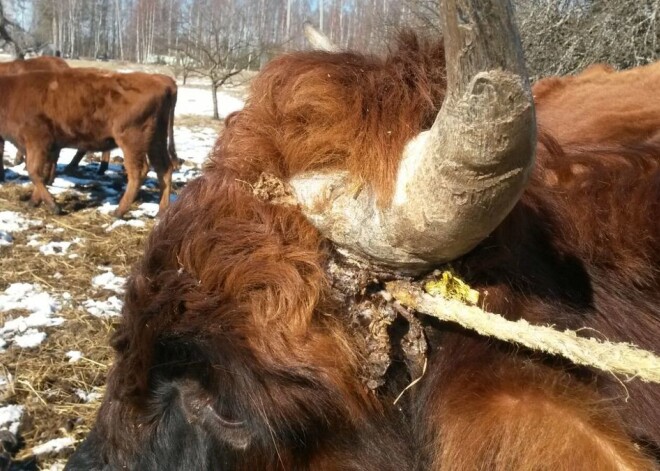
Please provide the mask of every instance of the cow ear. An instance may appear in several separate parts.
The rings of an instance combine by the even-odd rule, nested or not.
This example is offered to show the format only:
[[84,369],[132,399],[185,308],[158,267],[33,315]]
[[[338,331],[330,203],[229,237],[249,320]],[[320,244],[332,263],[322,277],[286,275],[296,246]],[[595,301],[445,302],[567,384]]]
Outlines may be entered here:
[[224,417],[215,409],[213,398],[198,382],[190,380],[178,381],[176,387],[179,393],[180,406],[189,424],[198,426],[215,439],[230,446],[235,449],[242,450],[248,448],[255,434],[248,427],[246,422]]

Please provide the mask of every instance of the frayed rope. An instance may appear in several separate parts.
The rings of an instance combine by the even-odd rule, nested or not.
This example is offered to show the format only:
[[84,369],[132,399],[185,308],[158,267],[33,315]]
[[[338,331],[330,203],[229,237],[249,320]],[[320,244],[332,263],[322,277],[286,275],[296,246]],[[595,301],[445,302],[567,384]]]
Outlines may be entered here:
[[394,281],[386,284],[386,291],[403,306],[436,318],[458,324],[481,335],[524,346],[530,349],[561,356],[576,364],[592,367],[616,375],[624,375],[628,379],[639,379],[645,382],[660,383],[660,357],[629,343],[603,341],[598,339],[578,336],[576,332],[571,330],[559,331],[550,326],[533,325],[524,320],[510,321],[500,315],[488,312],[477,306],[465,304],[464,300],[454,299],[429,294],[417,286],[405,281]]

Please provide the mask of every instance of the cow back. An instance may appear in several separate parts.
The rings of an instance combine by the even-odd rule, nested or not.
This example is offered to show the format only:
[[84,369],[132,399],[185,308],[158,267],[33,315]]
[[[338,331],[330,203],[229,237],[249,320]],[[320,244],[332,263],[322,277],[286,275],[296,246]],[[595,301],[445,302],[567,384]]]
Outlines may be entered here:
[[660,62],[646,66],[619,72],[606,65],[599,64],[591,66],[578,76],[560,77],[551,77],[538,81],[533,88],[538,122],[540,127],[549,132],[562,144],[580,144],[584,145],[597,144],[634,144],[644,140],[660,136],[660,108],[656,105],[660,94]]

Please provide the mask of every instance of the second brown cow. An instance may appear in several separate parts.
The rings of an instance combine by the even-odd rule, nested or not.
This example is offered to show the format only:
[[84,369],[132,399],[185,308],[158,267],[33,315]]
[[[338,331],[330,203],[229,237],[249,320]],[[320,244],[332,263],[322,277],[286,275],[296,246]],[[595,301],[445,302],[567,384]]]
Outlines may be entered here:
[[[19,150],[27,152],[27,171],[35,187],[30,202],[35,206],[43,202],[54,212],[59,212],[59,207],[45,186],[51,176],[62,148],[73,147],[82,150],[106,151],[118,146],[123,152],[128,185],[114,214],[119,217],[126,213],[134,200],[151,163],[157,173],[161,190],[160,210],[164,209],[169,202],[173,164],[168,153],[168,132],[171,128],[170,115],[175,98],[170,87],[159,77],[143,73],[117,74],[86,69],[82,70],[70,69],[54,72],[38,72],[0,77],[0,140],[10,140]],[[0,177],[3,168],[0,161]]]

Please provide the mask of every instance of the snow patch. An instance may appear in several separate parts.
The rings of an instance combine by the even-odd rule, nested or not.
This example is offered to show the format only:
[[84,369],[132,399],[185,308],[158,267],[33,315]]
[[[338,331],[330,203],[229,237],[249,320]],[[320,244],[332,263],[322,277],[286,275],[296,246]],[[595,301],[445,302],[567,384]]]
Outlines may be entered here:
[[38,456],[46,454],[53,454],[70,447],[75,443],[74,439],[71,437],[64,437],[50,440],[40,445],[33,447],[32,450],[33,455]]
[[123,303],[117,296],[112,296],[104,301],[100,301],[89,299],[83,302],[83,305],[86,309],[88,313],[96,317],[105,318],[120,316]]
[[[84,241],[80,238],[76,238],[71,241],[55,241],[43,244],[35,240],[32,240],[26,245],[35,247],[39,245],[39,251],[44,255],[48,256],[52,255],[56,255],[60,256],[67,255],[69,249],[73,244],[80,245]],[[69,254],[69,258],[75,258],[70,255]]]
[[14,336],[13,340],[15,345],[21,348],[33,348],[41,344],[45,339],[47,335],[43,332],[39,331],[35,329],[28,329],[23,334]]
[[110,214],[115,211],[118,207],[118,204],[114,204],[106,202],[101,205],[96,209],[103,214]]
[[[178,153],[178,156],[186,161],[194,162],[197,166],[201,166],[207,158],[214,145],[218,135],[218,129],[207,127],[199,128],[175,127],[175,136]],[[174,181],[180,181],[181,178],[190,177],[195,178],[199,173],[199,169],[181,169],[180,171],[173,174]]]
[[0,232],[4,234],[10,235],[27,230],[32,227],[42,224],[41,221],[25,218],[19,213],[12,211],[0,211]]
[[76,389],[75,392],[76,396],[78,396],[83,402],[88,403],[94,402],[101,398],[101,394],[97,391],[93,391],[88,393],[80,389]]
[[20,405],[7,405],[9,406],[0,407],[0,430],[9,430],[12,434],[17,435],[18,429],[23,414],[24,406]]
[[150,218],[154,218],[157,216],[159,209],[159,203],[141,203],[138,207],[138,209],[130,211],[129,213],[132,217],[137,218],[142,218],[146,217]]
[[71,363],[75,363],[79,361],[83,356],[82,352],[75,350],[70,351],[66,352],[65,356],[69,359],[68,362]]
[[146,226],[145,222],[141,220],[137,219],[126,220],[122,219],[118,219],[111,224],[106,225],[106,232],[110,232],[118,227],[124,226],[128,226],[138,228],[142,228]]
[[99,275],[92,278],[92,286],[97,288],[109,290],[121,294],[124,292],[124,286],[127,278],[115,275],[111,270]]
[[0,311],[23,310],[31,312],[29,316],[21,316],[6,321],[0,329],[0,339],[4,340],[4,345],[0,343],[0,348],[13,341],[17,346],[26,348],[40,343],[46,336],[35,328],[56,326],[63,323],[65,319],[53,315],[60,307],[59,302],[36,285],[25,283],[12,283],[0,296]]
[[[196,88],[184,86],[179,86],[178,91],[177,104],[175,110],[175,116],[192,115],[213,116],[213,104],[211,92],[209,89]],[[241,110],[244,106],[244,101],[234,97],[224,92],[217,92],[217,97],[218,109],[220,117],[223,118],[235,111]]]

